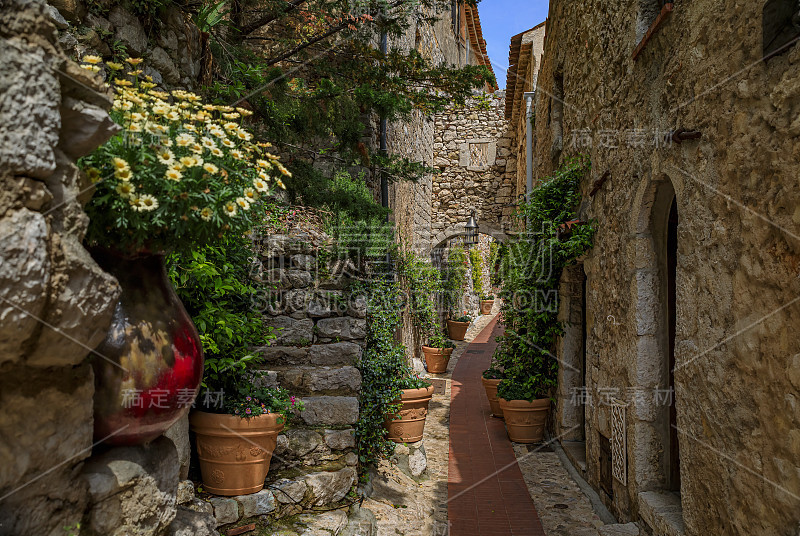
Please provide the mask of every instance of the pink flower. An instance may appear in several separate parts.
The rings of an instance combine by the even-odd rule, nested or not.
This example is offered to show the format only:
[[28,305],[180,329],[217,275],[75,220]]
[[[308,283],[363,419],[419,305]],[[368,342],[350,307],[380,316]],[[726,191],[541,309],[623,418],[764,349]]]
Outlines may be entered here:
[[295,397],[293,396],[290,397],[291,401],[291,406],[294,407],[295,403]]
[[245,413],[249,415],[250,414],[252,413],[251,409],[249,408],[248,407],[245,411]]

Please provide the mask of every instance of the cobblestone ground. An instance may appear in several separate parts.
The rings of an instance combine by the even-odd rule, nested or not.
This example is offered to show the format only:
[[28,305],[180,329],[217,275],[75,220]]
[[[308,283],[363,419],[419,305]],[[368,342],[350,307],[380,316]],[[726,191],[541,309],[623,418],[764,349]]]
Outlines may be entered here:
[[444,390],[438,389],[430,404],[424,432],[424,446],[427,458],[427,478],[418,483],[387,462],[381,463],[374,483],[375,491],[370,498],[364,501],[363,506],[374,512],[377,523],[377,536],[447,536],[449,531],[447,512],[448,492],[447,488],[449,445],[450,382],[451,374],[458,360],[469,344],[498,313],[500,304],[497,299],[492,315],[480,315],[470,327],[464,341],[455,341],[456,347],[449,362],[447,372],[443,374],[431,374],[431,378],[444,380]]
[[588,499],[563,466],[557,454],[548,447],[533,445],[529,446],[515,443],[513,447],[520,467],[544,529],[547,536],[598,536],[598,531],[604,524],[594,511]]

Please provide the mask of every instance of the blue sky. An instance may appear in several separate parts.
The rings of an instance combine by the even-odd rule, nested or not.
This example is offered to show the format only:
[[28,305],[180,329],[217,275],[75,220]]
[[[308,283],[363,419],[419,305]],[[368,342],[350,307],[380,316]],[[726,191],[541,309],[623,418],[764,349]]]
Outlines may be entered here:
[[545,0],[481,0],[478,6],[483,36],[487,44],[487,49],[500,89],[505,89],[509,47],[511,37],[538,24],[547,18],[549,1]]

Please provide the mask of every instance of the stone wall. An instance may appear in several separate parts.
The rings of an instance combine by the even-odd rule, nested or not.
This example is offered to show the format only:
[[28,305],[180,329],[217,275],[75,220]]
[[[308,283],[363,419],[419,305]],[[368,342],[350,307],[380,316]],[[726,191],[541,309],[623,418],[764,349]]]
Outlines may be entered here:
[[0,437],[0,534],[63,534],[62,527],[79,523],[88,504],[88,487],[77,478],[85,459],[91,454],[94,381],[87,355],[105,336],[119,291],[115,279],[101,271],[81,245],[88,221],[81,207],[82,194],[89,183],[76,167],[75,159],[91,151],[116,131],[106,112],[112,102],[109,94],[58,49],[56,29],[48,19],[44,2],[7,0],[0,8],[0,225]]
[[513,211],[514,195],[513,179],[516,168],[516,159],[511,150],[511,140],[504,117],[504,92],[477,96],[464,107],[451,109],[436,116],[433,150],[434,154],[434,164],[441,172],[433,177],[431,226],[434,237],[432,243],[434,247],[462,232],[464,224],[474,210],[482,233],[493,234],[501,232]]
[[[581,185],[585,197],[579,217],[597,219],[596,243],[583,264],[586,274],[586,388],[595,399],[585,407],[588,481],[600,491],[600,438],[624,440],[627,448],[612,448],[623,478],[613,478],[613,497],[599,493],[620,518],[645,524],[656,534],[796,534],[800,517],[800,436],[798,338],[800,248],[797,232],[800,216],[797,112],[800,108],[800,48],[796,45],[768,61],[762,61],[762,3],[679,2],[636,60],[632,59],[641,2],[570,2],[558,0],[551,3],[536,109],[536,178],[547,176],[568,154],[588,153],[593,168]],[[671,493],[668,406],[654,400],[654,393],[668,390],[666,227],[673,191],[678,213],[676,286],[675,389],[680,470],[680,497]],[[702,132],[702,139],[671,143],[665,134],[683,128]],[[620,404],[626,427],[613,433],[612,402]],[[567,362],[580,363],[579,343],[570,345],[575,351],[561,352]],[[605,176],[605,183],[591,196],[595,181]],[[607,404],[597,401],[604,391],[613,395]],[[563,94],[563,107],[551,96]]]

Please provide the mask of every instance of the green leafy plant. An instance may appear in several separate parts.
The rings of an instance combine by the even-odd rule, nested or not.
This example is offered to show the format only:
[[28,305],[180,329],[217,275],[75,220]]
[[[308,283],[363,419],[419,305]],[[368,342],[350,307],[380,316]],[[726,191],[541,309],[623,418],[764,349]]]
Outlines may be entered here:
[[492,294],[482,294],[480,299],[486,301],[494,300],[495,296]]
[[[153,90],[156,85],[141,78],[140,59],[127,60],[133,69],[125,73],[123,64],[109,63],[105,65],[113,74],[116,94],[111,115],[122,127],[122,131],[80,162],[94,184],[94,195],[85,208],[91,220],[86,237],[90,243],[112,247],[123,251],[188,249],[217,240],[224,232],[242,233],[253,227],[252,211],[271,190],[271,183],[282,185],[280,175],[289,175],[279,160],[253,141],[253,135],[241,125],[242,118],[251,112],[244,109],[204,104],[199,96],[178,89],[169,94]],[[91,70],[100,70],[100,58],[86,55],[83,66]]]
[[458,311],[461,307],[462,300],[466,285],[466,275],[468,267],[468,262],[466,252],[462,246],[453,246],[448,249],[447,262],[444,267],[442,275],[444,294],[444,305],[447,311]]
[[442,290],[441,272],[435,267],[413,252],[404,252],[398,256],[397,269],[401,284],[406,293],[406,299],[413,324],[424,341],[430,343],[441,333],[441,326],[439,320],[439,310],[438,303],[441,298]]
[[168,273],[177,292],[198,330],[205,354],[204,375],[199,403],[205,411],[236,414],[238,409],[242,417],[260,414],[264,410],[283,413],[294,404],[297,410],[297,402],[284,390],[258,387],[258,373],[251,370],[261,361],[251,348],[264,345],[276,337],[265,327],[258,307],[260,298],[269,287],[251,279],[250,274],[255,255],[251,242],[246,236],[227,235],[215,245],[208,245],[193,251],[179,251],[168,256]]
[[462,314],[456,317],[449,319],[455,322],[464,322],[471,323],[473,319],[465,310]]
[[595,223],[573,227],[570,234],[559,233],[560,226],[573,218],[580,201],[580,180],[589,168],[589,160],[579,157],[568,160],[560,170],[545,180],[532,192],[530,201],[522,204],[517,216],[525,226],[525,232],[521,238],[509,244],[504,284],[501,296],[504,300],[502,310],[505,327],[505,334],[497,339],[499,343],[493,359],[506,378],[498,385],[498,396],[507,400],[531,400],[548,396],[557,383],[558,364],[553,352],[556,339],[563,331],[558,318],[557,290],[563,269],[591,247]]
[[469,251],[471,275],[473,286],[473,293],[479,295],[483,293],[482,262],[481,250],[474,248]]

